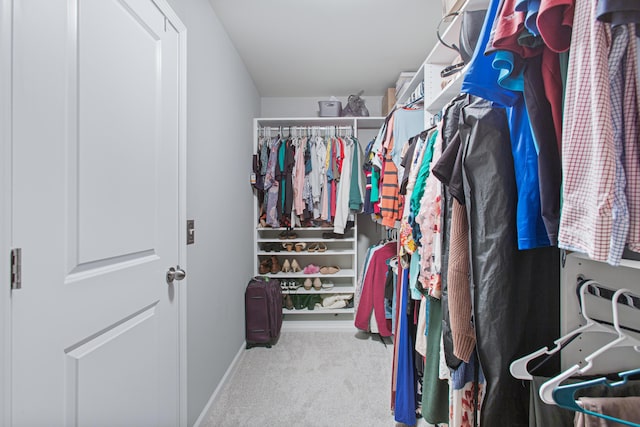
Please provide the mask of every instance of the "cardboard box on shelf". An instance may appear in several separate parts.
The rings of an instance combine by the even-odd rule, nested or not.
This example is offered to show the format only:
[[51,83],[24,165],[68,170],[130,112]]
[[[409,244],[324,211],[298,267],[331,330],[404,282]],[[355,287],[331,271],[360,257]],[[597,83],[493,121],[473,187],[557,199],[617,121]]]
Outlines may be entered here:
[[391,111],[395,105],[396,101],[395,88],[388,88],[385,93],[382,99],[382,109],[381,107],[382,116],[387,116]]

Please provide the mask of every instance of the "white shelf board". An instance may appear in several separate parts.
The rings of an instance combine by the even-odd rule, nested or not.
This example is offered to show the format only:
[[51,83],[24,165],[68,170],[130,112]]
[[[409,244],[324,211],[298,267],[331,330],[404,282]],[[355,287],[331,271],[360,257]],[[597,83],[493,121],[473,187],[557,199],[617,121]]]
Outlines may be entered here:
[[292,126],[331,126],[335,125],[344,126],[350,126],[354,125],[354,117],[292,117],[290,118],[258,118],[254,119],[258,126],[268,126],[277,127],[281,126],[285,127]]
[[301,256],[324,255],[354,255],[356,251],[352,249],[346,250],[327,250],[323,252],[309,252],[305,250],[300,252],[290,251],[283,250],[279,252],[269,251],[271,252],[263,251],[258,251],[256,255],[263,256],[269,256],[273,255],[283,257],[285,258]]
[[309,242],[350,242],[355,241],[353,237],[338,239],[329,239],[309,237],[305,238],[303,237],[299,237],[295,239],[264,238],[257,239],[257,243],[270,243],[268,242],[275,243],[280,242],[284,243]]
[[292,273],[282,273],[282,272],[274,274],[270,273],[263,275],[269,277],[281,279],[306,278],[312,278],[318,277],[329,280],[334,277],[355,277],[355,271],[352,269],[342,269],[334,274],[323,274],[319,273],[315,274],[306,274],[302,272]]
[[313,288],[309,290],[304,289],[304,287],[301,287],[296,290],[281,291],[284,294],[298,295],[311,294],[351,294],[355,293],[354,286],[349,285],[347,286],[336,285],[332,288],[328,289],[322,288],[324,289],[317,290]]
[[400,94],[398,94],[396,104],[398,105],[402,105],[406,104],[410,96],[424,79],[424,62],[415,73],[413,77]]
[[466,67],[457,74],[455,78],[446,85],[436,96],[431,99],[425,99],[425,110],[431,114],[435,114],[442,110],[443,107],[459,94],[465,73],[466,73],[467,67]]
[[[332,232],[335,227],[296,227],[291,229],[291,231],[309,230],[312,231],[323,231]],[[259,231],[282,231],[289,230],[289,228],[283,227],[263,227],[258,225],[256,228]]]
[[352,126],[358,129],[379,129],[384,122],[385,117],[377,116],[355,117],[324,117],[268,118],[258,118],[254,119],[257,127],[284,127],[297,126],[301,127],[328,126]]
[[327,314],[352,314],[355,312],[354,308],[330,309],[319,309],[317,308],[313,310],[303,309],[299,310],[293,309],[289,310],[283,307],[283,314],[307,315],[320,314],[322,315]]

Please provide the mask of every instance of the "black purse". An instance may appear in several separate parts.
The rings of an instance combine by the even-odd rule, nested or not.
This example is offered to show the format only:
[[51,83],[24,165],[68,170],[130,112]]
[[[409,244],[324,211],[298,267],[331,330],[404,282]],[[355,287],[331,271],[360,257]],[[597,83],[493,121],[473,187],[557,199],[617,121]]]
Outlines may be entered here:
[[[450,75],[462,69],[471,59],[475,50],[479,36],[483,26],[487,10],[482,9],[460,12],[455,12],[445,15],[440,21],[436,30],[438,40],[445,46],[459,53],[462,60],[461,63],[451,65],[442,70],[441,75],[443,77]],[[454,44],[449,45],[444,41],[440,35],[440,26],[445,19],[449,17],[461,15],[461,23],[458,46]]]

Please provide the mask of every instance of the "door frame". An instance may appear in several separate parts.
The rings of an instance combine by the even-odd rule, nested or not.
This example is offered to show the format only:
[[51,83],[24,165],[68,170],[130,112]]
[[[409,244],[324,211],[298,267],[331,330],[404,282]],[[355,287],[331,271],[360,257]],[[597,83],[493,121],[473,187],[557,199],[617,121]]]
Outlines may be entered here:
[[10,393],[11,389],[11,315],[9,269],[9,259],[11,239],[11,214],[12,210],[11,179],[12,174],[11,163],[12,107],[12,77],[11,73],[13,21],[13,0],[0,0],[0,314],[0,374],[2,379],[0,387],[0,427],[10,427],[11,413]]
[[[12,182],[12,65],[13,8],[14,0],[0,0],[0,199],[0,375],[0,427],[10,427],[12,418],[11,409],[11,390],[12,386],[11,369],[12,338],[11,333],[11,293],[9,279],[9,256],[11,248]],[[187,156],[187,31],[186,27],[165,0],[151,0],[178,32],[179,63],[178,68],[178,205],[178,264],[187,270],[186,232]],[[185,289],[188,279],[184,279],[176,288],[176,292],[179,315],[179,422],[181,427],[187,427],[187,294]]]
[[[152,0],[176,30],[178,34],[178,91],[178,181],[178,259],[179,265],[188,272],[187,251],[187,158],[187,28],[173,10],[166,0]],[[179,418],[180,427],[187,427],[188,416],[187,393],[187,295],[185,287],[190,282],[187,276],[176,288],[179,313]]]

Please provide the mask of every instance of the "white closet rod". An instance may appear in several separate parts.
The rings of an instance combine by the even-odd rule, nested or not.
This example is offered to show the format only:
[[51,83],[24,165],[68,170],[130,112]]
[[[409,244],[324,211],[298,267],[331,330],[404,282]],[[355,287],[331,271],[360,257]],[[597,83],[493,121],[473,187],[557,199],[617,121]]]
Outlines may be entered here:
[[342,131],[347,131],[353,134],[353,126],[286,126],[272,127],[266,126],[268,127],[259,127],[259,135],[265,135],[266,133],[277,132],[281,134],[286,130],[290,135],[292,132],[299,133],[297,132],[304,133],[307,135],[316,132],[323,132],[326,134],[331,133],[335,134]]

